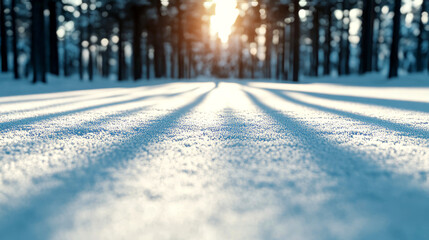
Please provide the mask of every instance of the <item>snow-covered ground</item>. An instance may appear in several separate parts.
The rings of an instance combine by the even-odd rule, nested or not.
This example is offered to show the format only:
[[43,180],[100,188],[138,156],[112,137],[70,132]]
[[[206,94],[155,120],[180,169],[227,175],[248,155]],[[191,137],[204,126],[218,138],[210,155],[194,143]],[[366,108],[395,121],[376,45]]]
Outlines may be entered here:
[[180,82],[158,81],[119,84],[101,81],[94,83],[80,83],[74,80],[51,81],[49,85],[33,85],[8,79],[0,81],[0,201],[0,239],[429,239],[429,81],[427,76],[405,77],[391,82],[377,76],[337,79],[309,79],[300,84],[287,84],[275,82],[227,81],[210,81]]

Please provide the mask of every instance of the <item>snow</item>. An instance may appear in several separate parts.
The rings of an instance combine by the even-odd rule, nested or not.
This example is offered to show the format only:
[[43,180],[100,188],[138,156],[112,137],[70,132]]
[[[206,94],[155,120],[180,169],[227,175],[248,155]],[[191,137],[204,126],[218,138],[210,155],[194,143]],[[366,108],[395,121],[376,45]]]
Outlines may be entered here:
[[5,79],[0,82],[0,239],[429,239],[429,223],[429,82],[426,76],[410,76],[390,81],[376,75],[362,77],[306,79],[300,84],[282,83],[273,81],[203,80],[175,82],[167,80],[117,83],[99,80],[89,84],[72,79],[51,79],[49,85],[31,85],[27,82]]

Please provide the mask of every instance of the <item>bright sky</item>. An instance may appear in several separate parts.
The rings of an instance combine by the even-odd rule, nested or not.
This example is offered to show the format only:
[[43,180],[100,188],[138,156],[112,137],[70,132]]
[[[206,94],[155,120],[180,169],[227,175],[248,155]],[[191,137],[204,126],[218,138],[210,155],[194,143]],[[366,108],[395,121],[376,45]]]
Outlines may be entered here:
[[236,0],[212,0],[213,4],[215,4],[215,14],[210,18],[211,32],[212,36],[217,34],[220,39],[225,44],[228,40],[232,30],[232,25],[234,24],[239,13],[237,7],[236,9],[237,4]]

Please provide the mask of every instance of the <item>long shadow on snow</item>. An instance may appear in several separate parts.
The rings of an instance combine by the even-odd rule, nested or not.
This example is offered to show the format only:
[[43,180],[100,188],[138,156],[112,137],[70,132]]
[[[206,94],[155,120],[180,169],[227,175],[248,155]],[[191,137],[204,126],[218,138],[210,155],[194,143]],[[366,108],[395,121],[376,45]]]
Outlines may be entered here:
[[414,137],[416,138],[427,139],[429,138],[429,133],[427,130],[410,127],[404,124],[396,123],[374,117],[366,116],[344,111],[330,108],[314,104],[301,101],[290,96],[280,91],[271,90],[270,92],[290,102],[318,110],[353,119],[360,121],[367,124],[377,125],[377,126],[395,131],[405,136]]
[[94,97],[83,99],[78,99],[80,100],[75,99],[67,102],[51,104],[39,107],[37,107],[29,109],[19,110],[3,112],[0,112],[0,116],[3,115],[14,114],[19,113],[23,113],[31,111],[38,111],[51,108],[53,107],[57,107],[66,106],[72,104],[90,101],[105,99],[120,97],[128,95],[126,94],[115,94],[117,95],[112,95],[100,97]]
[[124,141],[119,145],[92,160],[92,164],[87,167],[78,169],[68,172],[67,176],[63,178],[64,173],[53,176],[62,183],[61,185],[42,194],[27,200],[31,205],[18,209],[10,209],[5,214],[0,221],[0,239],[50,239],[52,232],[52,226],[47,226],[50,217],[55,216],[70,202],[81,192],[93,188],[98,180],[111,178],[108,169],[124,167],[138,152],[143,150],[146,146],[164,134],[175,126],[178,120],[200,104],[214,88],[207,91],[188,104],[156,120],[152,123],[138,130],[136,134]]
[[343,204],[349,202],[353,210],[371,215],[375,219],[381,218],[387,225],[387,229],[372,229],[372,232],[359,233],[359,239],[400,239],[426,239],[429,235],[427,227],[429,223],[429,216],[425,213],[429,212],[429,197],[428,193],[414,187],[409,176],[390,173],[388,170],[381,169],[378,165],[365,158],[365,152],[351,151],[339,146],[325,138],[321,137],[321,133],[306,126],[261,102],[257,97],[250,93],[246,92],[251,101],[266,114],[270,116],[297,138],[301,141],[306,150],[311,152],[317,165],[325,172],[334,178],[338,179],[337,184],[332,191],[342,194],[341,198],[332,199],[325,208],[335,210],[341,217]]
[[[96,120],[91,120],[82,124],[77,126],[67,127],[63,127],[59,130],[55,131],[47,135],[53,139],[58,138],[56,137],[66,138],[72,135],[82,136],[89,133],[97,133],[103,130],[99,128],[99,124],[105,123],[110,120],[114,118],[119,118],[141,112],[151,107],[152,106],[143,106],[145,107],[140,107],[127,110],[105,116]],[[22,141],[23,144],[30,145],[36,148],[38,141]],[[92,126],[96,129],[91,129]],[[83,124],[86,127],[82,127]]]
[[63,112],[47,114],[38,116],[9,121],[7,122],[0,123],[0,132],[8,128],[13,128],[22,125],[26,125],[41,121],[46,120],[50,118],[56,118],[64,116],[93,110],[105,107],[109,107],[124,104],[136,102],[152,98],[159,97],[172,97],[180,95],[187,92],[191,92],[199,88],[199,87],[185,91],[177,93],[169,94],[163,94],[149,95],[122,101],[114,102],[103,104],[82,108]]
[[[108,91],[114,89],[127,89],[144,88],[144,91],[148,91],[158,88],[163,85],[168,84],[175,83],[171,82],[158,80],[154,81],[134,82],[128,84],[125,82],[120,83],[118,81],[117,85],[111,86],[101,86],[97,84],[85,85],[80,85],[81,82],[77,82],[76,86],[67,89],[37,89],[33,88],[34,84],[28,82],[28,88],[24,88],[29,92],[21,92],[17,91],[13,92],[0,96],[0,101],[0,105],[4,104],[15,103],[30,102],[44,100],[51,100],[51,98],[42,98],[44,99],[37,98],[21,100],[3,101],[1,98],[33,95],[52,94],[59,93],[80,92],[85,91],[104,90]],[[74,97],[82,95],[86,95],[86,93],[79,93],[70,97]],[[68,98],[68,96],[58,97],[61,98]],[[185,80],[180,82],[186,82]],[[145,83],[143,85],[139,83]]]
[[[82,136],[89,133],[95,133],[100,132],[99,124],[105,123],[113,118],[118,118],[131,115],[145,110],[149,108],[155,104],[146,106],[134,108],[116,113],[110,114],[96,120],[91,120],[83,123],[77,126],[67,127],[63,127],[59,130],[55,131],[48,135],[52,138],[55,138],[59,136],[63,137],[67,136],[74,135]],[[36,146],[37,141],[23,141],[27,145]],[[183,92],[177,93],[176,97],[177,96],[183,95],[195,90],[197,88]],[[85,124],[86,129],[83,129],[82,124]],[[92,130],[90,128],[91,126],[97,128]]]
[[[83,95],[82,93],[78,94],[78,93],[67,96],[64,96],[52,98],[53,97],[36,98],[19,100],[5,101],[0,100],[0,106],[3,105],[21,103],[33,102],[38,101],[36,102],[49,101],[55,99],[64,99],[75,98]],[[0,99],[4,97],[9,97],[7,96],[1,96]],[[21,96],[23,95],[18,95]],[[53,94],[52,92],[51,94]]]
[[373,105],[404,110],[411,111],[417,111],[427,113],[429,113],[429,103],[403,100],[383,99],[379,98],[375,98],[352,96],[338,95],[332,94],[320,93],[304,91],[288,90],[282,90],[271,88],[259,88],[270,91],[291,92],[309,95],[315,97],[328,99],[330,100],[343,101]]

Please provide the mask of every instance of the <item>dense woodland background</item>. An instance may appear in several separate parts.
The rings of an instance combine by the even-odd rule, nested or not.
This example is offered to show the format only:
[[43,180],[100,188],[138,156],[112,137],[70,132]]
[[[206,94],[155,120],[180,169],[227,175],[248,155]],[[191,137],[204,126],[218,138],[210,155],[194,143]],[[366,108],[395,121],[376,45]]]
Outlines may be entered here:
[[224,43],[210,32],[210,18],[215,12],[214,2],[198,0],[8,0],[0,0],[1,72],[13,72],[15,79],[33,78],[34,82],[46,82],[47,73],[60,76],[78,75],[82,80],[93,80],[95,76],[120,80],[134,79],[173,78],[181,79],[202,76],[212,76],[222,78],[271,78],[298,81],[300,76],[341,75],[374,72],[380,72],[391,78],[403,72],[421,72],[429,70],[429,26],[428,22],[429,0],[423,0],[263,0],[238,0],[237,7],[240,12],[228,41]]

